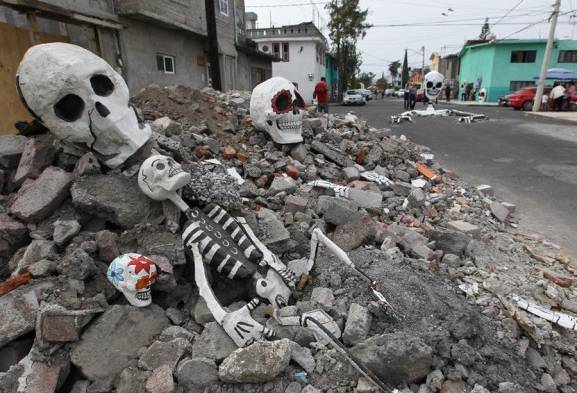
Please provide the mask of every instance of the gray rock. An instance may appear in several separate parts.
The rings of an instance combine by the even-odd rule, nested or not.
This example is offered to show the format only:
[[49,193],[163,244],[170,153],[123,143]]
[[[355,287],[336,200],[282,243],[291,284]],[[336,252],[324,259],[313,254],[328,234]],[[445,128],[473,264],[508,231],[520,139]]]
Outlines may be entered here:
[[146,392],[151,393],[173,393],[175,389],[173,376],[173,372],[170,367],[165,365],[158,368],[153,371],[151,375],[148,379],[145,386]]
[[16,270],[17,274],[21,272],[29,266],[43,259],[54,259],[57,255],[55,244],[53,241],[45,240],[32,240],[26,249],[22,257],[18,263],[18,266]]
[[490,210],[493,216],[499,220],[501,222],[505,222],[509,216],[510,215],[510,211],[504,206],[500,203],[496,201],[493,201],[490,205]]
[[333,307],[334,300],[334,296],[333,291],[329,288],[316,287],[312,289],[311,300],[312,301],[320,305],[325,309],[329,309]]
[[444,380],[445,379],[442,371],[440,370],[434,370],[427,376],[426,380],[426,384],[432,392],[435,392],[440,391]]
[[458,268],[462,266],[463,262],[460,257],[454,254],[445,254],[442,259],[442,263],[447,266],[454,268]]
[[351,222],[338,226],[336,230],[332,233],[331,238],[339,247],[345,251],[350,251],[370,242],[374,239],[376,233],[374,221],[370,217],[366,216],[360,220]]
[[166,310],[166,314],[170,321],[175,325],[181,325],[184,321],[184,317],[182,312],[178,309],[171,307],[170,307]]
[[215,322],[208,322],[205,326],[200,336],[193,345],[192,353],[196,356],[209,358],[215,361],[219,362],[228,356],[237,349],[235,344],[220,325]]
[[93,258],[80,248],[76,248],[73,252],[61,259],[56,268],[59,273],[76,280],[85,280],[91,277],[98,272],[98,269]]
[[27,271],[35,278],[46,277],[52,275],[56,270],[57,262],[52,261],[47,259],[43,259],[27,267]]
[[543,373],[541,377],[541,384],[545,392],[552,393],[556,393],[557,391],[557,387],[555,382],[551,375],[547,373]]
[[301,143],[292,148],[290,152],[291,157],[298,161],[302,163],[306,163],[305,162],[308,152],[304,144],[302,143]]
[[188,389],[192,389],[199,386],[201,388],[218,382],[218,370],[214,361],[210,359],[201,357],[190,358],[184,359],[178,364],[175,375],[178,383]]
[[346,181],[349,182],[360,179],[360,174],[359,170],[355,167],[345,167],[347,168],[343,168],[343,173]]
[[125,228],[129,228],[145,220],[150,212],[151,203],[149,198],[141,192],[139,187],[135,178],[129,179],[121,175],[100,175],[86,176],[81,178],[73,184],[71,191],[73,204],[76,208],[89,212],[93,215],[100,217],[120,226]]
[[561,368],[554,376],[554,381],[556,385],[561,387],[567,385],[571,383],[571,378],[567,371],[565,369]]
[[13,168],[17,166],[26,144],[28,140],[25,136],[17,135],[0,135],[0,167],[5,168]]
[[290,194],[294,192],[297,187],[296,182],[291,178],[287,176],[275,176],[267,192],[270,195],[275,195],[281,192],[286,192],[284,193]]
[[306,385],[302,390],[301,393],[321,393],[323,392],[312,385],[308,384],[310,385]]
[[83,176],[101,174],[101,166],[97,158],[92,152],[88,152],[81,157],[76,163],[73,173],[75,177],[79,177]]
[[296,363],[303,369],[309,373],[314,371],[316,364],[315,359],[310,349],[306,347],[303,347],[296,343],[292,343],[293,347],[291,354],[291,359]]
[[196,323],[203,325],[208,324],[206,323],[215,321],[214,317],[210,311],[205,301],[202,297],[199,297],[193,309],[193,316]]
[[23,221],[36,223],[51,215],[60,205],[69,194],[70,185],[73,178],[71,174],[57,167],[48,167],[42,173],[39,178],[35,180],[30,184],[21,188],[15,200],[10,207],[10,212],[15,216],[23,220]]
[[480,233],[480,228],[477,226],[464,221],[458,220],[454,221],[451,221],[447,223],[447,227],[454,230],[467,234],[473,237],[477,237]]
[[356,203],[359,207],[367,209],[376,209],[380,210],[382,205],[382,194],[377,191],[369,191],[352,188],[349,190],[349,194],[348,198]]
[[413,208],[417,208],[423,206],[426,200],[426,195],[424,191],[422,189],[418,188],[413,188],[409,194],[407,198],[409,202],[409,207]]
[[260,239],[264,245],[270,245],[285,241],[290,238],[290,234],[286,228],[285,228],[283,223],[273,211],[269,209],[263,208],[256,213],[258,224],[263,235]]
[[76,220],[57,220],[54,224],[53,240],[59,247],[64,245],[80,232],[81,228],[80,223]]
[[127,367],[120,374],[118,383],[116,389],[116,393],[141,393],[145,391],[146,380],[150,377],[151,373],[147,371],[142,371],[135,367]]
[[499,383],[498,388],[498,393],[525,393],[525,390],[519,384],[512,382],[506,381],[508,382],[503,382]]
[[182,265],[186,264],[186,259],[183,242],[181,236],[166,230],[161,230],[157,229],[153,231],[146,231],[139,234],[138,239],[138,245],[141,253],[147,255],[159,255],[168,258],[173,265]]
[[464,254],[467,247],[471,240],[471,238],[466,234],[462,232],[453,230],[448,230],[440,228],[436,228],[430,233],[430,238],[436,242],[436,249],[442,250],[446,253],[454,254],[460,256]]
[[27,241],[28,237],[27,235],[28,231],[27,226],[23,223],[13,218],[6,214],[1,213],[0,216],[0,239],[5,241],[9,245],[14,248],[23,245]]
[[488,185],[480,185],[476,187],[477,191],[484,196],[494,196],[494,190],[492,186]]
[[169,324],[164,312],[161,308],[153,304],[145,308],[136,308],[132,306],[125,306],[115,305],[110,308],[86,329],[80,341],[72,345],[71,356],[72,363],[88,378],[92,380],[104,379],[109,380],[113,379],[136,358],[140,348],[149,345]]
[[359,220],[363,217],[358,212],[358,205],[354,202],[347,199],[322,195],[318,198],[316,212],[327,222],[334,225],[342,225]]
[[355,163],[341,152],[333,147],[329,145],[316,140],[311,143],[311,150],[321,154],[325,156],[329,160],[343,167],[349,167],[354,166]]
[[372,337],[357,345],[351,349],[351,354],[357,357],[366,365],[384,382],[396,385],[413,383],[424,379],[430,371],[432,364],[432,356],[433,350],[419,338],[410,335],[404,332],[395,332]]
[[192,346],[189,341],[183,338],[176,338],[168,342],[156,341],[143,353],[138,362],[139,367],[151,371],[163,365],[168,365],[173,371],[181,359],[192,350]]
[[290,383],[285,390],[284,393],[301,393],[302,389],[300,384],[299,383],[295,381]]
[[173,340],[177,338],[182,338],[192,343],[195,338],[195,334],[182,327],[178,326],[170,326],[164,329],[159,337],[159,341],[165,341],[165,342]]
[[53,146],[53,137],[49,135],[44,135],[46,136],[35,138],[31,138],[26,143],[14,177],[14,182],[17,184],[21,184],[26,178],[34,179],[39,177],[44,169],[54,161],[55,153],[56,152]]
[[355,303],[351,303],[342,337],[344,343],[351,346],[359,343],[366,339],[371,327],[372,317],[367,308]]
[[285,200],[285,212],[295,213],[298,212],[303,212],[307,209],[308,199],[295,195],[289,195]]
[[307,118],[303,119],[303,128],[309,128],[314,129],[321,128],[323,127],[323,123],[322,119],[318,118]]
[[256,342],[247,347],[238,349],[225,359],[219,367],[219,379],[224,382],[229,383],[261,383],[270,381],[274,379],[288,367],[291,357],[292,345],[288,339],[284,339],[273,342],[262,341]]
[[0,325],[0,348],[6,344],[34,330],[37,314],[39,310],[39,299],[44,291],[53,287],[52,283],[48,281],[31,283],[0,296],[0,314],[2,318]]
[[107,230],[103,230],[96,233],[95,238],[98,250],[98,258],[104,262],[108,263],[115,259],[120,253],[117,243],[118,239],[118,235],[113,232]]
[[476,384],[473,388],[470,393],[490,393],[490,391],[484,387],[478,384]]

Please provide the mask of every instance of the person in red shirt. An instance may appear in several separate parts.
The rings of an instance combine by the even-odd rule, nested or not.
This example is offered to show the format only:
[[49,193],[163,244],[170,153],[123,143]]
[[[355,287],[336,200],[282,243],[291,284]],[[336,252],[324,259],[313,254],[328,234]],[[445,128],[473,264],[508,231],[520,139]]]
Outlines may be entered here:
[[320,82],[317,83],[314,90],[313,97],[317,99],[317,110],[319,113],[322,112],[328,114],[328,86],[326,82],[326,78],[322,77]]

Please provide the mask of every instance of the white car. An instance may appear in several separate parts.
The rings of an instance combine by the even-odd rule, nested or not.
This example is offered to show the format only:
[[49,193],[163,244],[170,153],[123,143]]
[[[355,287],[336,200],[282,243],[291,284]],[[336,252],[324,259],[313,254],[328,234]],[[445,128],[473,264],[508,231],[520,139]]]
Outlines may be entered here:
[[404,98],[405,90],[403,89],[399,89],[401,90],[397,91],[396,96],[400,98]]
[[365,105],[366,101],[364,97],[360,91],[356,90],[348,90],[344,93],[343,98],[343,105]]

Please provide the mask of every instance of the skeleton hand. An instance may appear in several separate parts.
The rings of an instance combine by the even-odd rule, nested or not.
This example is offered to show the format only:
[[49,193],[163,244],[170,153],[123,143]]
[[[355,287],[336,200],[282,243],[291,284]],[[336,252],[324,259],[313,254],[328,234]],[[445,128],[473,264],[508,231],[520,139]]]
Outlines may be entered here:
[[381,185],[391,185],[395,183],[386,177],[381,175],[373,171],[367,171],[361,173],[360,176],[365,179],[370,181],[375,182]]
[[250,312],[260,304],[260,300],[256,297],[247,305],[236,311],[228,313],[225,315],[221,325],[237,346],[242,347],[249,345],[258,340],[264,338],[269,339],[275,337],[275,332],[263,326],[252,318]]
[[311,182],[307,183],[309,186],[333,190],[335,193],[335,195],[344,198],[348,198],[349,194],[349,187],[343,186],[338,185],[324,180],[316,180]]

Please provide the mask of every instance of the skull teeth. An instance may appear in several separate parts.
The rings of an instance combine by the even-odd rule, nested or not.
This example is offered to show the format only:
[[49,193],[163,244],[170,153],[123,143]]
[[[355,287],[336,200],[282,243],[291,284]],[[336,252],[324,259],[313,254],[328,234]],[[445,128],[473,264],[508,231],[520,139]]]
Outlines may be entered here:
[[137,292],[136,294],[136,298],[139,300],[144,301],[150,300],[151,296],[151,290],[149,289],[146,290],[141,292]]
[[171,177],[179,173],[183,172],[183,170],[181,168],[177,167],[173,167],[169,170],[168,175],[170,177]]
[[290,129],[294,129],[296,130],[301,129],[302,125],[302,121],[278,121],[277,119],[277,124],[278,128],[283,130]]

